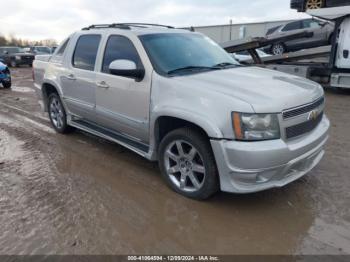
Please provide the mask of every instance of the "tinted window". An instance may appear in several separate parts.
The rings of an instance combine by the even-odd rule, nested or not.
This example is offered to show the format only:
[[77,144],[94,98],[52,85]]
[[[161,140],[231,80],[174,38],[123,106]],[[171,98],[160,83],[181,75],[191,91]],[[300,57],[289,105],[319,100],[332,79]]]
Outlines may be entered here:
[[56,54],[58,56],[62,56],[64,53],[66,49],[70,39],[67,39],[62,45],[59,49]]
[[220,64],[239,65],[228,53],[209,38],[199,34],[189,33],[162,33],[160,34],[152,34],[139,36],[147,52],[156,71],[161,74],[166,75],[171,74],[171,71],[178,70],[182,68],[194,67],[210,69],[216,69],[212,67]]
[[278,29],[282,26],[276,26],[278,27],[274,27],[269,29],[268,30],[266,34],[267,35],[273,34],[273,33],[277,31],[277,29]]
[[283,31],[289,31],[301,29],[301,22],[299,21],[295,22],[293,22],[286,25],[282,30]]
[[109,73],[109,66],[113,61],[121,59],[134,61],[138,68],[142,68],[142,64],[140,58],[136,49],[132,43],[129,39],[123,36],[111,36],[108,41],[106,47],[103,61],[102,72],[107,73]]
[[7,47],[3,49],[5,50],[4,51],[8,52],[10,54],[20,53],[21,51],[19,48],[15,47]]
[[74,67],[86,70],[93,71],[95,65],[97,54],[98,49],[101,37],[100,35],[85,35],[80,37],[77,43],[73,57],[73,65]]

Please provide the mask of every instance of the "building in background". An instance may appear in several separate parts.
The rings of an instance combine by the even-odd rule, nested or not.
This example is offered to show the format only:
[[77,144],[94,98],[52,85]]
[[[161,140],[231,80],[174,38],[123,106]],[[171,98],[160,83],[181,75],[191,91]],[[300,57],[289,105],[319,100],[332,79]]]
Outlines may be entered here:
[[222,43],[231,40],[240,39],[248,37],[260,37],[265,36],[267,31],[272,28],[292,21],[294,20],[283,20],[281,21],[259,22],[254,23],[238,24],[216,25],[210,26],[206,26],[192,27],[195,31],[200,32],[206,35],[218,43]]

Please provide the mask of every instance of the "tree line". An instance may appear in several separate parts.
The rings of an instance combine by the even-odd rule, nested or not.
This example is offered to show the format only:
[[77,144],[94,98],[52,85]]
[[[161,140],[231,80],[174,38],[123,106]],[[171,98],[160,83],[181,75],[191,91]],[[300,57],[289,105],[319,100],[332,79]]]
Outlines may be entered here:
[[7,37],[0,35],[0,46],[15,46],[19,47],[38,46],[47,46],[51,47],[53,46],[57,46],[57,41],[53,39],[48,39],[36,41],[25,39],[18,38],[14,36]]

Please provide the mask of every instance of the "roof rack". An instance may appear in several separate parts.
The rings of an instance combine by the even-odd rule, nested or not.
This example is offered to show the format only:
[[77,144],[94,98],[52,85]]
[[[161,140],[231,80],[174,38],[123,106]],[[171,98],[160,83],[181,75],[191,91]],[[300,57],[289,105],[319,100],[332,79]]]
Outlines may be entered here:
[[99,29],[112,28],[116,28],[130,30],[130,28],[131,27],[120,24],[94,24],[96,25],[91,25],[82,29],[83,30]]
[[141,27],[163,27],[171,29],[175,29],[174,28],[173,26],[158,24],[146,23],[122,23],[122,25],[132,26]]
[[130,30],[132,26],[133,27],[145,28],[150,27],[163,27],[171,29],[174,29],[174,27],[166,25],[157,24],[141,23],[115,23],[111,24],[97,24],[86,27],[81,30],[85,30],[98,29],[113,28],[117,28],[119,29]]

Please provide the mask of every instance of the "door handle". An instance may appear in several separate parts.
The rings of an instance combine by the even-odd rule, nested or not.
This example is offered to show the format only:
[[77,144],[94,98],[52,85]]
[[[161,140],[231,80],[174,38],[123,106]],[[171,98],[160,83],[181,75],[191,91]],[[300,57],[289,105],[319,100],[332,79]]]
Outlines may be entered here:
[[104,81],[100,81],[102,82],[97,82],[96,84],[99,88],[108,89],[110,86]]
[[74,75],[72,74],[68,74],[67,79],[70,80],[75,81],[76,79]]

